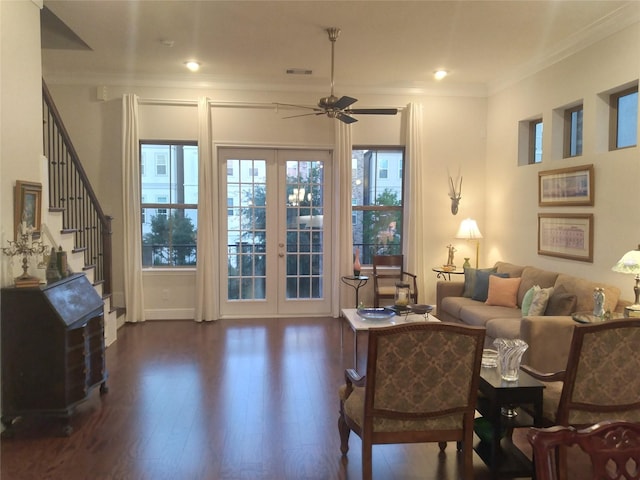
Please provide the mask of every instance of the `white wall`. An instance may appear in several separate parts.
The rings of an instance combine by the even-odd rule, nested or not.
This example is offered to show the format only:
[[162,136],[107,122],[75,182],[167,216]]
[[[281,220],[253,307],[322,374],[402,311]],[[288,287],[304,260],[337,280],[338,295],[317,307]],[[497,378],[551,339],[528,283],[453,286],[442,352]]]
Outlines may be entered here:
[[[483,264],[490,265],[501,259],[520,264],[536,265],[542,268],[569,273],[619,286],[625,299],[632,300],[632,278],[610,271],[613,264],[627,251],[636,247],[640,241],[640,224],[637,211],[640,198],[640,157],[638,147],[611,152],[607,151],[608,110],[599,94],[638,79],[640,75],[640,24],[635,24],[524,80],[489,98],[487,127],[486,216],[483,222],[486,233],[482,245],[485,255]],[[594,213],[594,262],[589,263],[537,255],[537,213]],[[538,172],[548,170],[593,163],[595,171],[595,205],[591,207],[538,207],[537,189]],[[552,117],[553,110],[581,99],[584,103],[584,140],[582,157],[562,159],[551,133],[555,126]],[[518,136],[518,122],[542,114],[544,124],[543,161],[540,165],[517,166]]]
[[[120,115],[120,100],[123,93],[136,93],[144,103],[140,108],[140,130],[142,139],[197,139],[197,107],[193,106],[146,105],[145,100],[154,99],[195,101],[203,95],[215,102],[243,102],[268,104],[276,102],[309,104],[326,92],[314,94],[271,92],[222,91],[207,89],[190,89],[107,86],[107,102],[97,100],[96,85],[68,85],[48,84],[51,92],[82,161],[107,214],[114,216],[114,298],[121,299],[122,279],[122,265],[117,259],[122,258],[122,219]],[[428,222],[434,227],[425,242],[430,264],[439,265],[446,260],[446,245],[451,242],[462,216],[482,216],[484,212],[484,167],[486,102],[484,98],[462,97],[413,97],[360,95],[356,92],[348,92],[359,97],[361,105],[403,106],[412,101],[424,103],[424,149],[427,164],[433,180],[424,186],[430,208]],[[219,106],[212,109],[212,124],[214,143],[224,145],[248,145],[333,147],[334,125],[330,119],[313,116],[282,120],[293,111],[270,108],[236,108]],[[155,271],[144,275],[145,301],[151,318],[189,318],[189,309],[193,307],[193,288],[196,274]],[[404,145],[403,116],[391,117],[361,117],[353,126],[353,144]],[[463,196],[458,217],[451,215],[448,195],[447,168],[455,175],[459,167],[464,177]],[[435,274],[427,279],[427,288],[422,301],[435,302]],[[462,264],[462,254],[471,246],[461,241],[459,263]],[[362,293],[370,299],[370,284]],[[180,281],[180,288],[169,288]]]
[[[13,191],[16,179],[42,183],[42,107],[40,31],[40,6],[37,2],[25,1],[0,1],[0,213],[0,240],[3,246],[7,245],[7,240],[14,240],[13,225]],[[7,256],[2,255],[2,273],[1,286],[13,285],[13,277],[20,275],[23,271],[17,267],[10,269]]]

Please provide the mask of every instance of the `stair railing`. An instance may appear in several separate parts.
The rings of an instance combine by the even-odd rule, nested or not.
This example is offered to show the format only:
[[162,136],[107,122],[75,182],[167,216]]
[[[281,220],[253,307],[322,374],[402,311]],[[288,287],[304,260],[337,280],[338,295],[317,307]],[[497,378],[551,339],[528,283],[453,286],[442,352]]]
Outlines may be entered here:
[[85,268],[95,268],[94,283],[103,283],[103,293],[109,296],[112,292],[112,270],[111,217],[104,214],[68,134],[43,78],[43,152],[48,160],[50,209],[61,211],[63,219],[63,232],[75,233],[75,251],[84,251]]

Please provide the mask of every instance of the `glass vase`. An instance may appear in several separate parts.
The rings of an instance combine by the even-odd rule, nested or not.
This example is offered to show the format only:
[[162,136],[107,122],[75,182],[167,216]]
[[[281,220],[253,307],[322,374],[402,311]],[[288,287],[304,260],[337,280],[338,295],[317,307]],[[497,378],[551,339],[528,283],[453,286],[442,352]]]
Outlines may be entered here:
[[528,347],[527,343],[520,339],[509,339],[499,338],[494,341],[494,344],[498,351],[498,367],[501,378],[506,381],[517,381],[522,357]]

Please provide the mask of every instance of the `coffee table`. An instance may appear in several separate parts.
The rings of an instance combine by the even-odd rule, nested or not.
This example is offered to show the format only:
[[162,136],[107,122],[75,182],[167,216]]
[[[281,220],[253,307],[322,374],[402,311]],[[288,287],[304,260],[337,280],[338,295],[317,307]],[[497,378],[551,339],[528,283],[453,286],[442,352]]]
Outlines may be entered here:
[[384,327],[401,324],[430,321],[431,322],[439,322],[440,320],[430,313],[425,315],[409,313],[409,314],[396,315],[389,320],[375,321],[363,320],[357,313],[357,309],[342,309],[341,315],[344,320],[341,324],[341,349],[343,346],[343,339],[344,323],[348,324],[353,333],[353,344],[354,364],[353,368],[357,370],[357,339],[358,333],[366,332],[370,329]]
[[[518,449],[512,441],[513,429],[517,427],[543,426],[543,384],[521,370],[518,381],[510,382],[502,380],[496,368],[482,367],[479,385],[479,394],[476,409],[484,418],[486,429],[481,427],[477,418],[475,431],[481,441],[474,446],[475,451],[489,468],[493,479],[499,478],[531,477],[533,473],[533,466],[525,454]],[[511,417],[503,415],[504,409],[510,409],[517,414]]]

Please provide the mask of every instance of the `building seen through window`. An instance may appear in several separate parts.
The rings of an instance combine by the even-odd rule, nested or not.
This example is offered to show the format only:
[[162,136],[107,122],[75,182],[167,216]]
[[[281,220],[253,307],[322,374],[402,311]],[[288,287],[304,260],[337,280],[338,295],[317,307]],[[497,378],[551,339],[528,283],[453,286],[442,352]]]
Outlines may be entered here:
[[144,267],[172,267],[195,266],[196,262],[197,211],[198,195],[198,148],[196,142],[173,142],[169,143],[151,142],[141,142],[140,149],[141,165],[155,165],[155,168],[141,168],[141,209],[142,257]]
[[352,223],[354,247],[358,247],[361,253],[361,263],[371,265],[373,255],[402,254],[403,200],[403,191],[404,149],[400,147],[379,147],[375,148],[355,147],[352,152]]

